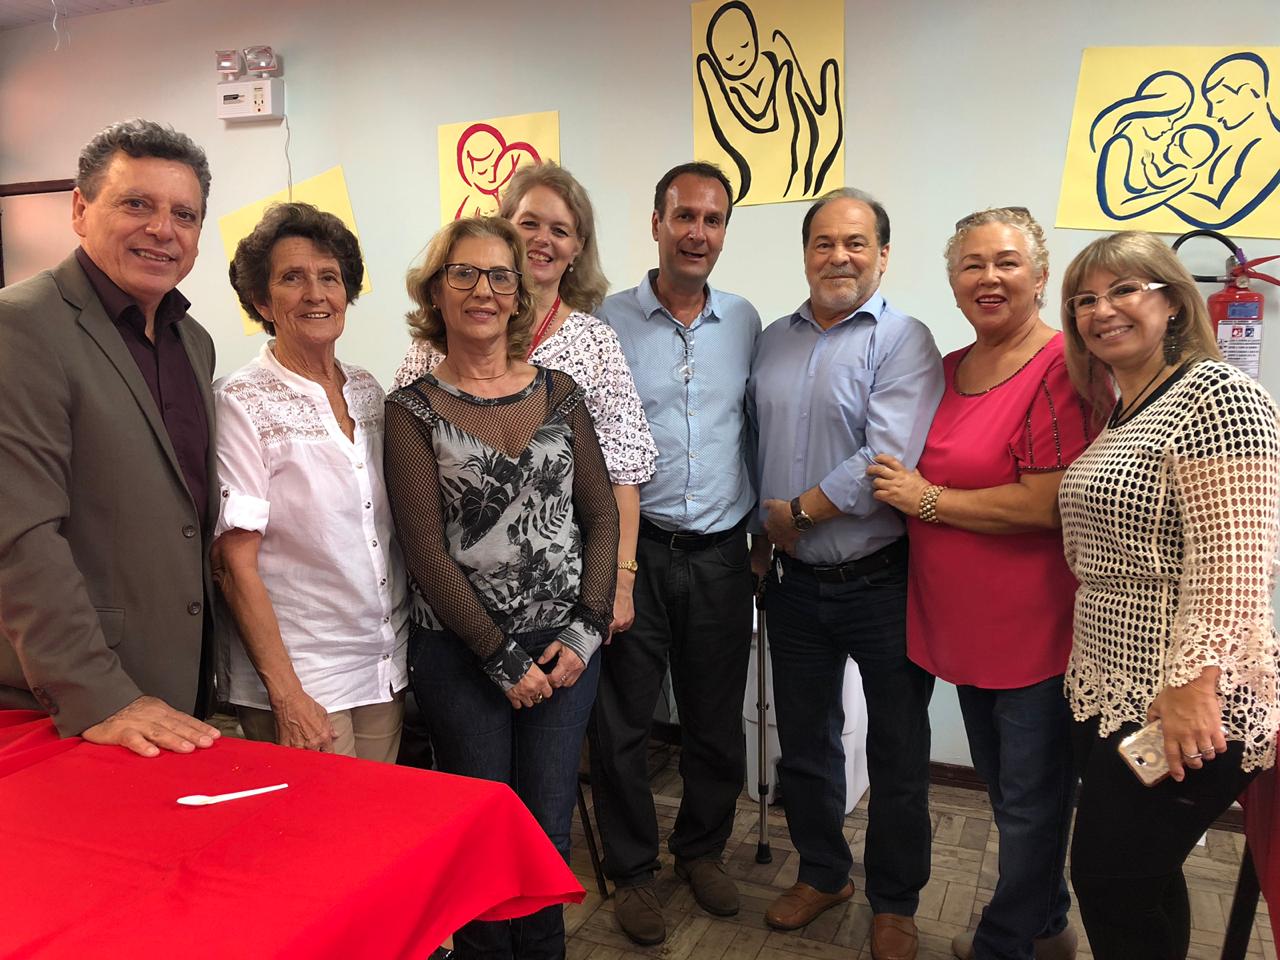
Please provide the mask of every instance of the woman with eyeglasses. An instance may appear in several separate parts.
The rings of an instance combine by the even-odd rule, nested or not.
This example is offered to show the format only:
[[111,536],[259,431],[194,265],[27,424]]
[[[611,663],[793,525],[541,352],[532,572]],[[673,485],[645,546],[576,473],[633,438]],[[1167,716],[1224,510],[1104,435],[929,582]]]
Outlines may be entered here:
[[1088,444],[1090,416],[1068,377],[1061,336],[1040,317],[1049,264],[1043,230],[1023,207],[982,210],[959,221],[944,253],[956,304],[974,329],[975,342],[943,359],[947,384],[915,471],[882,454],[867,472],[875,478],[876,496],[907,514],[910,547],[907,627],[909,656],[919,665],[956,686],[974,766],[986,781],[1000,840],[999,877],[976,930],[956,936],[951,947],[959,958],[1074,958],[1078,937],[1066,921],[1070,902],[1064,872],[1074,785],[1070,744],[1070,717],[1061,689],[1071,643],[1071,597],[1076,584],[1063,559],[1056,498],[1064,470]]
[[[634,620],[633,594],[639,515],[639,485],[654,476],[657,452],[630,370],[614,331],[593,315],[609,288],[600,266],[592,203],[586,191],[570,172],[552,162],[519,167],[502,193],[500,215],[513,223],[525,241],[524,279],[534,299],[535,325],[526,360],[568,373],[582,386],[608,468],[620,519],[617,586],[609,635],[627,630]],[[443,358],[426,339],[413,340],[395,376],[394,385],[401,388],[435,367]]]
[[[501,217],[452,221],[436,235],[406,281],[416,307],[408,316],[411,327],[445,357],[433,370],[389,396],[386,411],[386,474],[391,506],[411,580],[409,675],[416,700],[426,716],[441,771],[510,783],[566,859],[580,749],[598,683],[599,658],[594,655],[607,635],[612,614],[619,515],[582,389],[565,373],[525,362],[537,317],[517,264],[527,262],[518,230]],[[468,923],[453,939],[459,957],[562,958],[565,949],[562,910],[558,904],[516,921]]]
[[[1059,496],[1067,560],[1079,582],[1074,615],[1074,645],[1066,677],[1081,784],[1072,854],[1072,880],[1093,955],[1100,960],[1186,957],[1189,944],[1189,903],[1181,865],[1205,831],[1261,769],[1273,766],[1280,711],[1277,689],[1277,646],[1271,605],[1280,513],[1280,438],[1276,404],[1262,387],[1221,359],[1207,309],[1193,279],[1167,245],[1150,233],[1124,232],[1094,241],[1075,258],[1064,277],[1062,316],[1068,364],[1074,380],[1107,418],[1105,430],[1065,474]],[[1143,785],[1116,751],[1121,738],[1158,719],[1170,777],[1152,787]]]

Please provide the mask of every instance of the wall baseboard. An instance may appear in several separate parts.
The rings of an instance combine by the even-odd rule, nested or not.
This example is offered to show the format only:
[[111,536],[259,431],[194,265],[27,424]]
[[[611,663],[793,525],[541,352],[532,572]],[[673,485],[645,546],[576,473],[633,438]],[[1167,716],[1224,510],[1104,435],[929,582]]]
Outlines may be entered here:
[[930,782],[934,785],[948,786],[974,790],[986,791],[986,783],[976,772],[974,768],[962,765],[937,762],[930,762]]

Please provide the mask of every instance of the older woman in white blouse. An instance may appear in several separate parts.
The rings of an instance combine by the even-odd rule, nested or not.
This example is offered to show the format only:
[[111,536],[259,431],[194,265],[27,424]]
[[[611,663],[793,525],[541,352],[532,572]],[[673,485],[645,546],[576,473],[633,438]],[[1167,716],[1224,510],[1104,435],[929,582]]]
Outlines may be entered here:
[[254,231],[239,243],[229,275],[245,310],[273,337],[247,366],[215,384],[222,511],[214,551],[215,575],[230,611],[230,697],[248,738],[388,762],[395,761],[400,739],[408,625],[407,583],[383,484],[383,392],[370,373],[336,359],[335,344],[343,330],[347,305],[357,297],[364,271],[357,240],[340,220],[305,203],[272,206]]
[[[519,267],[534,299],[535,321],[527,361],[569,373],[582,388],[611,480],[619,514],[618,578],[610,634],[627,630],[634,619],[633,599],[639,514],[638,485],[653,477],[657,453],[625,356],[612,329],[592,315],[609,288],[600,266],[592,204],[584,188],[566,169],[550,162],[518,168],[503,193],[499,215],[513,222],[526,244],[525,261]],[[403,387],[435,368],[443,358],[424,338],[413,340],[395,376],[394,387]]]

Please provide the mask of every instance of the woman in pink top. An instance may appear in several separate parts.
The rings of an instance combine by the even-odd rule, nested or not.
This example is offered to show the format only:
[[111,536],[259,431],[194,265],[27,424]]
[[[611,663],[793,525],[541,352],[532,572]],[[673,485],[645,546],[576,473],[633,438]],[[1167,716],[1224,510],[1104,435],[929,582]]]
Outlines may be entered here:
[[1063,676],[1071,646],[1073,579],[1063,558],[1056,494],[1063,471],[1088,444],[1090,416],[1067,376],[1061,335],[1039,317],[1049,266],[1042,229],[1024,208],[1010,207],[981,211],[961,220],[946,249],[949,278],[959,308],[975,329],[975,343],[943,359],[947,384],[916,472],[883,455],[870,469],[879,497],[907,514],[910,545],[908,652],[914,662],[956,686],[975,768],[986,780],[1000,837],[999,879],[976,931],[955,937],[952,951],[960,958],[1066,958],[1075,956],[1076,934],[1067,924],[1069,898],[1063,873],[1073,794],[1069,714],[1063,693]]

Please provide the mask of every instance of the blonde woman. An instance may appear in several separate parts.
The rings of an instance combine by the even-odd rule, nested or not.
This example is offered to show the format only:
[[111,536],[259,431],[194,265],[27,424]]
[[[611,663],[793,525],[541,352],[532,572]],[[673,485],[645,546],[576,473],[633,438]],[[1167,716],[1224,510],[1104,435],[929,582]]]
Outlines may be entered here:
[[[1126,232],[1094,241],[1075,258],[1064,276],[1062,316],[1068,363],[1076,383],[1108,417],[1104,431],[1064,474],[1059,494],[1066,558],[1079,583],[1074,610],[1074,645],[1065,678],[1082,781],[1071,857],[1073,887],[1095,959],[1185,958],[1189,942],[1189,905],[1181,866],[1198,839],[1261,769],[1273,765],[1280,706],[1277,695],[1277,647],[1271,606],[1280,510],[1280,439],[1276,404],[1263,388],[1221,359],[1203,299],[1190,275],[1166,244],[1150,233]],[[1141,784],[1116,753],[1118,739],[1159,719],[1171,777],[1151,788]]]

